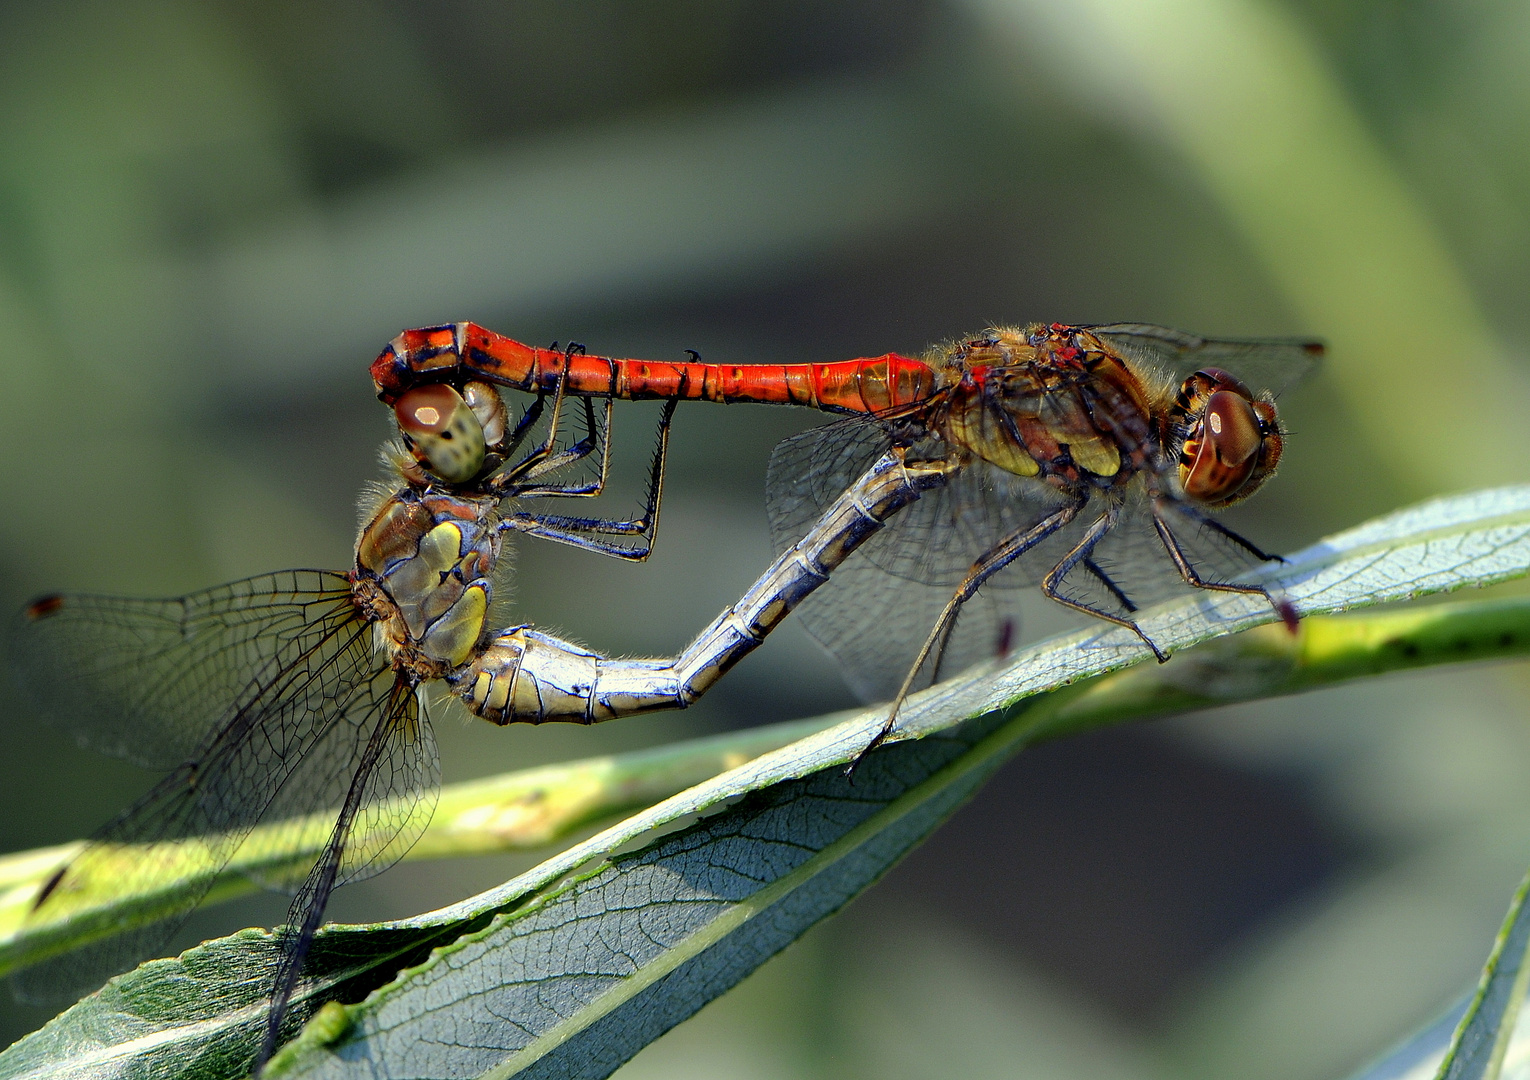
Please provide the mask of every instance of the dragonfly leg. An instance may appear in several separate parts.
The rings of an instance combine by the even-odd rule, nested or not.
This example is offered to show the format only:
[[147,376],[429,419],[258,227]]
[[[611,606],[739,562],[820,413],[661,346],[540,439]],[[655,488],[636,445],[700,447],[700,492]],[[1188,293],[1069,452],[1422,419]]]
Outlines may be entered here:
[[[541,494],[574,497],[592,497],[600,494],[604,487],[609,470],[609,435],[613,401],[607,398],[603,423],[596,422],[592,398],[580,398],[585,417],[586,435],[564,450],[552,453],[534,463],[517,475],[516,481],[509,485],[509,493],[518,496]],[[590,481],[570,484],[545,484],[525,483],[556,472],[588,457],[594,452],[597,445],[602,447],[597,477]]]
[[[517,484],[504,493],[519,498],[558,497],[590,497],[602,494],[609,475],[610,449],[609,436],[614,399],[606,399],[606,416],[602,426],[604,444],[597,478],[589,483],[579,484]],[[665,403],[656,432],[655,459],[661,459],[666,451],[669,432],[677,399]],[[566,462],[560,462],[559,467],[589,455],[587,450]],[[538,468],[537,476],[554,470]],[[590,399],[584,398],[588,411]],[[584,444],[577,444],[572,450],[578,449]]]
[[1082,565],[1106,588],[1127,613],[1134,613],[1139,609],[1136,605],[1112,577],[1090,557],[1082,560]]
[[[656,535],[661,503],[669,433],[676,402],[670,401],[665,404],[661,417],[643,513],[636,519],[615,520],[558,515],[541,515],[516,512],[505,516],[497,527],[539,536],[600,553],[634,561],[643,561],[650,554]],[[637,545],[625,546],[597,539],[601,536],[637,536],[641,541]],[[556,494],[544,491],[533,494]]]
[[1046,538],[1070,523],[1085,504],[1081,500],[1063,506],[1038,522],[1008,535],[976,561],[943,609],[892,702],[882,728],[860,753],[846,771],[851,772],[865,756],[882,744],[893,733],[898,712],[912,689],[919,672],[929,658],[943,650],[954,628],[956,619],[962,607],[989,578]]
[[[1114,597],[1124,610],[1130,613],[1137,611],[1137,606],[1112,577],[1089,556],[1078,562]],[[948,623],[945,635],[933,651],[935,663],[932,673],[931,684],[941,680],[941,660],[957,621],[953,619]],[[998,651],[998,656],[1006,655],[1009,650],[1008,643],[1010,628],[1007,623],[1002,638],[1002,646]],[[1090,614],[1101,614],[1090,608]]]
[[[522,414],[514,428],[492,449],[506,458],[515,453],[540,418],[545,408],[548,391],[539,387],[535,392],[535,398]],[[592,404],[586,400],[585,410],[587,434],[586,442],[594,435],[595,423]],[[602,429],[602,438],[608,440],[609,436],[612,399],[607,395],[606,415]],[[569,350],[565,354],[565,364],[559,376],[569,368],[572,352],[582,352],[583,346],[570,342]]]
[[546,398],[545,393],[539,392],[518,420],[515,427],[502,441],[502,452],[507,456],[518,450],[521,444],[544,411]]
[[608,400],[606,422],[599,440],[604,446],[599,472],[593,481],[573,484],[535,483],[536,478],[554,473],[589,457],[596,447],[595,423],[591,399],[585,398],[582,403],[586,414],[587,436],[561,451],[549,451],[545,445],[529,454],[514,466],[501,472],[486,483],[486,489],[503,496],[544,495],[583,497],[598,495],[603,488],[609,464],[609,425],[611,404]]
[[[514,465],[504,471],[495,487],[507,487],[530,475],[547,459],[555,456],[556,443],[566,396],[573,354],[583,351],[583,347],[571,342],[564,352],[564,361],[559,369],[552,400],[552,409],[548,432],[542,442]],[[534,418],[533,413],[540,414],[541,394],[536,402],[527,410],[510,438],[511,446],[517,446],[529,431]],[[576,460],[587,455],[591,451],[587,448],[569,460]]]
[[[1263,596],[1290,631],[1296,632],[1299,616],[1293,605],[1283,597],[1277,598],[1265,586],[1245,585],[1207,580],[1200,575],[1184,552],[1170,525],[1165,519],[1160,501],[1156,499],[1152,502],[1155,528],[1162,543],[1185,582],[1193,587],[1210,590]],[[1276,556],[1268,555],[1233,531],[1189,506],[1177,505],[1175,509],[1193,516],[1197,523],[1210,527],[1263,561],[1285,561]]]
[[498,724],[562,721],[588,724],[657,709],[684,708],[699,698],[725,671],[762,642],[771,630],[869,537],[879,531],[890,516],[929,489],[943,485],[958,465],[941,461],[905,465],[901,450],[887,453],[827,509],[804,538],[776,560],[738,602],[720,614],[680,655],[670,659],[612,660],[523,626],[505,630],[474,660],[446,678],[475,714]]
[[1180,511],[1194,517],[1197,523],[1218,533],[1236,545],[1242,548],[1261,561],[1284,563],[1287,561],[1282,556],[1265,552],[1241,535],[1225,526],[1218,520],[1202,513],[1193,506],[1187,504],[1179,507]]
[[519,532],[548,539],[584,550],[636,562],[644,561],[651,552],[653,541],[652,532],[642,534],[637,544],[628,546],[600,539],[597,534],[631,535],[641,530],[621,528],[630,522],[610,522],[596,519],[558,518],[540,518],[530,515],[516,515],[515,520],[503,522]]
[[1058,590],[1068,574],[1081,565],[1105,586],[1128,613],[1136,612],[1136,606],[1114,581],[1092,559],[1093,550],[1116,523],[1119,516],[1119,508],[1113,508],[1093,523],[1081,540],[1044,578],[1041,587],[1043,594],[1060,604],[1130,629],[1135,632],[1150,649],[1159,663],[1167,661],[1168,656],[1141,628],[1135,621],[1082,601],[1066,596]]

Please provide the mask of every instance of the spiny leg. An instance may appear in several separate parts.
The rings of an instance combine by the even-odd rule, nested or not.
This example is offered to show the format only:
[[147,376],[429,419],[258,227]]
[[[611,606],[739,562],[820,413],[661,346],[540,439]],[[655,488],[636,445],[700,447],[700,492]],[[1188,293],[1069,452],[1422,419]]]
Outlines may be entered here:
[[[547,493],[571,497],[595,497],[603,490],[609,472],[610,454],[610,427],[614,404],[613,399],[607,398],[603,423],[596,420],[593,403],[591,397],[582,397],[582,402],[586,432],[585,436],[563,451],[553,454],[529,469],[523,474],[525,479],[533,479],[550,474],[587,457],[600,445],[601,453],[597,476],[593,481],[580,484],[573,484],[536,486]],[[516,491],[518,495],[525,495],[529,486]]]
[[[569,447],[538,459],[535,452],[514,467],[493,478],[487,485],[492,491],[505,496],[532,497],[539,495],[570,497],[594,497],[603,491],[609,472],[609,438],[612,401],[607,399],[604,423],[597,426],[591,398],[582,398],[583,406],[586,416],[587,435]],[[529,483],[525,481],[555,473],[590,456],[597,442],[603,444],[598,474],[594,480],[580,483]],[[598,437],[594,434],[598,427],[601,433]]]
[[1230,529],[1217,520],[1201,512],[1193,506],[1184,504],[1177,504],[1179,511],[1195,518],[1197,523],[1218,533],[1262,561],[1285,563],[1284,557],[1267,553],[1236,532]]
[[934,658],[931,674],[930,685],[940,682],[942,674],[942,666],[951,639],[953,635],[960,615],[960,610],[947,623],[943,634],[931,651]]
[[1043,594],[1060,604],[1133,630],[1153,652],[1159,663],[1169,658],[1136,622],[1082,601],[1065,596],[1058,591],[1062,582],[1075,567],[1082,565],[1104,584],[1129,612],[1135,611],[1136,607],[1092,559],[1093,550],[1118,521],[1120,511],[1118,507],[1113,507],[1090,525],[1081,541],[1044,577],[1041,587]]
[[[1300,617],[1291,602],[1283,598],[1278,599],[1264,586],[1209,581],[1201,577],[1189,560],[1164,517],[1160,500],[1156,498],[1153,502],[1154,525],[1160,539],[1182,577],[1192,587],[1210,590],[1263,596],[1270,604],[1275,613],[1292,633],[1296,632]],[[1264,553],[1253,544],[1219,523],[1187,506],[1178,506],[1179,510],[1192,516],[1201,524],[1209,526],[1222,535],[1265,561],[1285,561]]]
[[[559,371],[553,397],[551,419],[546,437],[538,447],[525,455],[521,460],[501,474],[504,478],[498,486],[507,486],[529,475],[542,462],[554,454],[571,368],[571,357],[577,351],[583,353],[583,347],[571,342],[564,352],[564,362]],[[523,425],[518,425],[516,439],[524,438]],[[577,457],[587,456],[587,449]],[[528,417],[535,407],[527,412]]]
[[[507,458],[516,451],[542,414],[545,406],[546,392],[539,386],[532,404],[523,412],[514,429],[503,441],[501,452]],[[583,352],[583,345],[570,341],[566,355],[575,350]],[[558,347],[556,341],[549,347],[556,352]]]
[[[500,446],[496,448],[506,459],[515,452],[529,433],[544,411],[546,396],[546,391],[538,385],[534,401],[522,414],[515,427],[501,442]],[[560,381],[566,380],[569,367],[569,358],[575,353],[583,354],[585,350],[583,344],[571,341],[564,351],[565,361],[564,367],[560,373]],[[559,348],[556,340],[550,347],[553,352]],[[609,408],[608,410],[607,433],[609,430]]]
[[539,391],[531,403],[520,416],[514,429],[502,440],[503,454],[507,457],[514,453],[519,447],[541,416],[545,406],[545,393]]
[[[507,516],[498,527],[512,529],[631,561],[643,561],[651,552],[658,526],[669,435],[677,400],[665,402],[656,436],[656,444],[642,517],[626,520],[614,520],[556,515],[512,514]],[[643,542],[637,547],[626,547],[598,540],[600,535],[639,536]],[[533,489],[529,494],[557,494],[549,491]],[[528,495],[527,491],[516,491],[516,495]]]
[[1136,613],[1138,607],[1107,572],[1097,564],[1091,556],[1082,560],[1082,565],[1106,588],[1127,613]]
[[572,497],[594,497],[603,493],[610,471],[611,433],[614,410],[614,398],[606,397],[602,416],[598,422],[595,417],[592,398],[584,397],[585,424],[587,434],[581,445],[593,441],[600,444],[600,457],[596,479],[588,483],[564,485],[556,494]]
[[943,609],[894,699],[882,728],[847,768],[850,773],[867,754],[878,747],[892,733],[898,712],[911,690],[920,670],[937,647],[943,648],[949,637],[960,609],[988,579],[1034,546],[1071,522],[1085,504],[1080,501],[1060,508],[1033,525],[1011,533],[977,560]]

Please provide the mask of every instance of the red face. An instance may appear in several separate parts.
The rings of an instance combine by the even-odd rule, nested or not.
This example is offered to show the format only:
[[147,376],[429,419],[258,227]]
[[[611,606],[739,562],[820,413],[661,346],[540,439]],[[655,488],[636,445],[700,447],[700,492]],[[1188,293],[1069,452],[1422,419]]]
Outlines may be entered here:
[[1178,455],[1180,484],[1187,498],[1211,507],[1225,506],[1253,493],[1276,470],[1283,446],[1274,401],[1256,397],[1240,380],[1218,368],[1206,368],[1190,376],[1182,385],[1172,413],[1178,431],[1184,432]]

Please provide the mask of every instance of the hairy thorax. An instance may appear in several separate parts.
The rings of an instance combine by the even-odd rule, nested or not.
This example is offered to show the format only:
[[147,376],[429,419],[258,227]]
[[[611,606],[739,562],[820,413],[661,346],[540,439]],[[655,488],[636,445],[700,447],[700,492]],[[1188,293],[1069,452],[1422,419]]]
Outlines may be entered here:
[[376,622],[379,646],[389,655],[395,669],[411,672],[420,680],[440,677],[474,658],[483,643],[492,595],[492,576],[500,550],[495,497],[450,495],[407,488],[388,498],[360,534],[351,579],[357,604]]
[[961,376],[947,390],[935,424],[943,437],[1011,474],[1038,479],[1064,491],[1119,487],[1154,465],[1158,438],[1151,412],[1151,392],[1121,358],[1107,350],[1032,344],[1025,331],[995,331],[990,337],[953,345],[946,363]]

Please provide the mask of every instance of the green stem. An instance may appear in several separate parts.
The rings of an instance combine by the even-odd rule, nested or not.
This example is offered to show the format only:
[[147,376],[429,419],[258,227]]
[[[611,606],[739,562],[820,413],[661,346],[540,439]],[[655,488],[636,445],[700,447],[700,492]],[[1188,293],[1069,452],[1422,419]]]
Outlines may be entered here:
[[[837,722],[842,716],[825,716],[703,738],[646,750],[546,766],[445,786],[429,826],[406,856],[411,859],[441,858],[545,848],[598,821],[635,811]],[[79,881],[71,894],[54,919],[22,930],[40,886],[82,846],[82,841],[0,856],[0,974],[131,924],[152,919],[182,896],[191,866],[183,877],[170,870],[151,894],[125,895],[115,891],[109,869],[96,881]],[[204,902],[216,902],[255,890],[251,875],[271,877],[285,867],[315,859],[330,822],[317,815],[300,831],[314,843],[295,852],[291,847],[292,821],[257,827],[214,881]],[[139,859],[142,853],[130,848],[120,853],[123,861]]]
[[[1012,706],[1026,729],[1019,741],[1028,742],[1133,719],[1145,719],[1242,701],[1282,696],[1386,672],[1448,663],[1505,658],[1530,653],[1530,598],[1451,603],[1395,612],[1305,618],[1294,635],[1277,624],[1210,641],[1162,665],[1141,665],[1028,698]],[[406,858],[429,859],[548,847],[595,822],[641,808],[846,718],[840,714],[703,738],[649,750],[532,769],[445,787],[430,825]],[[173,874],[152,897],[115,895],[108,880],[84,885],[56,921],[20,932],[38,888],[78,845],[70,844],[0,857],[0,972],[71,947],[129,922],[147,918],[177,895],[180,881]],[[209,899],[224,899],[253,888],[247,875],[269,874],[276,866],[313,858],[317,851],[276,855],[275,840],[291,836],[291,822],[256,829],[214,884]],[[325,829],[304,830],[321,838]]]

